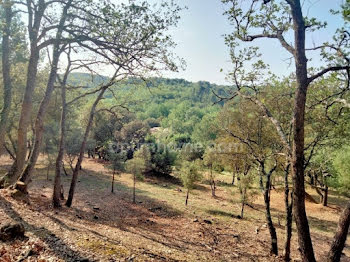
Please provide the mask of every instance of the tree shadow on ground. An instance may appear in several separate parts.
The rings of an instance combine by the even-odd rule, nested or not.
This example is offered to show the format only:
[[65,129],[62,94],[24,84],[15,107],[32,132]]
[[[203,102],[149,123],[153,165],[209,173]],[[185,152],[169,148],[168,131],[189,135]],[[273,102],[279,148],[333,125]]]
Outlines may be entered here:
[[0,207],[10,218],[19,223],[22,223],[27,231],[31,232],[43,241],[48,245],[50,249],[57,257],[66,261],[87,261],[85,257],[77,251],[73,250],[67,245],[59,238],[53,233],[47,229],[43,227],[37,227],[29,223],[22,218],[13,208],[11,203],[1,196],[0,197]]
[[232,218],[237,217],[232,213],[217,209],[210,209],[206,211],[208,214],[217,216],[228,217]]
[[311,228],[314,228],[320,231],[327,232],[335,232],[337,228],[337,224],[336,222],[323,219],[322,220],[320,219],[309,215],[308,218],[309,223]]

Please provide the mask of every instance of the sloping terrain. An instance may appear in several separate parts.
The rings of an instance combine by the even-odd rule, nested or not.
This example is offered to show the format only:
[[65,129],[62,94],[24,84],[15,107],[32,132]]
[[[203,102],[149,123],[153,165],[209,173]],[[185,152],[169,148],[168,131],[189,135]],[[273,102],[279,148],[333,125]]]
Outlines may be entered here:
[[[237,203],[239,196],[232,193],[232,188],[225,180],[229,181],[229,176],[218,177],[221,181],[217,193],[217,198],[211,198],[209,185],[200,184],[190,195],[189,206],[184,205],[185,194],[176,180],[148,178],[141,182],[137,182],[137,204],[132,204],[131,175],[125,174],[116,177],[115,194],[110,193],[111,181],[111,171],[102,163],[97,160],[85,159],[72,208],[63,207],[55,211],[51,205],[53,170],[49,175],[49,181],[46,177],[46,170],[43,159],[37,169],[36,175],[30,189],[30,203],[18,202],[11,198],[9,190],[0,190],[0,206],[1,226],[14,220],[23,223],[26,229],[26,238],[0,244],[0,261],[280,261],[279,257],[269,256],[269,235],[265,227],[262,201],[258,196],[252,207],[247,207],[244,220],[236,218],[241,209]],[[317,256],[320,260],[328,249],[337,221],[340,209],[335,203],[341,203],[342,199],[338,199],[330,196],[330,207],[322,207],[318,204],[307,203],[307,207]],[[283,193],[272,191],[272,206],[274,219],[278,232],[280,250],[283,249],[284,230],[283,207]],[[350,261],[350,247],[345,247],[342,261]],[[294,235],[292,253],[297,260],[297,242]],[[68,192],[70,177],[64,177],[65,192]],[[10,164],[8,159],[0,158],[3,167]]]

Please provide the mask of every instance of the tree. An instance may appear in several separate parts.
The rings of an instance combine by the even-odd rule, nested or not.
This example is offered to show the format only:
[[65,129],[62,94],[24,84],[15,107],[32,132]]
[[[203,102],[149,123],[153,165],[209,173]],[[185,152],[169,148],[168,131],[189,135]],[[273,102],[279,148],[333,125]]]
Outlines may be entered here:
[[[120,9],[116,9],[108,5],[104,8],[98,9],[100,12],[94,20],[89,20],[92,29],[96,31],[95,36],[101,28],[110,30],[102,34],[105,38],[105,46],[89,47],[96,53],[100,55],[113,65],[115,69],[113,77],[101,83],[97,89],[98,94],[90,109],[89,117],[81,145],[78,159],[73,172],[72,179],[66,206],[70,207],[72,203],[79,171],[83,160],[87,140],[91,129],[98,104],[104,96],[105,92],[117,82],[125,80],[128,77],[144,76],[145,71],[152,72],[158,72],[164,70],[178,70],[170,50],[173,46],[171,39],[166,33],[169,28],[176,25],[178,18],[179,6],[172,4],[162,3],[163,11],[155,10],[144,1],[140,6],[134,4],[126,5],[122,4]],[[122,48],[126,52],[119,52]],[[165,15],[168,19],[162,19]],[[121,26],[116,28],[116,24]]]
[[10,111],[11,110],[12,96],[12,82],[10,73],[11,69],[10,56],[12,52],[10,45],[10,38],[12,33],[11,28],[13,14],[11,1],[7,0],[2,2],[3,15],[1,20],[2,24],[2,44],[1,46],[2,62],[3,87],[4,87],[3,103],[3,107],[1,112],[0,127],[0,148],[2,148],[4,143],[5,138],[5,134]]
[[327,261],[332,262],[339,262],[342,254],[343,247],[344,248],[348,233],[349,229],[350,221],[350,201],[349,201],[340,216],[336,233],[333,240],[328,256]]
[[217,153],[211,148],[207,148],[203,156],[203,162],[206,167],[209,168],[208,178],[210,185],[211,189],[212,197],[216,197],[216,189],[215,174],[213,171],[219,163],[219,161]]
[[[39,155],[43,137],[44,131],[44,118],[46,114],[52,94],[54,90],[56,80],[58,71],[58,65],[60,57],[64,50],[61,45],[62,38],[65,24],[68,17],[68,11],[71,7],[73,0],[68,0],[65,4],[63,8],[62,13],[57,26],[57,30],[55,38],[55,42],[53,45],[52,59],[50,67],[51,68],[44,97],[40,104],[39,110],[36,117],[34,135],[35,133],[35,139],[32,152],[30,158],[23,171],[19,177],[19,180],[27,185],[33,171]],[[21,166],[18,167],[21,168]]]
[[66,117],[67,113],[66,94],[66,88],[68,76],[71,69],[70,51],[69,50],[67,56],[68,60],[68,64],[62,81],[61,82],[61,102],[62,104],[60,122],[60,135],[58,151],[55,164],[55,171],[54,186],[52,200],[54,208],[57,208],[61,206],[60,199],[61,201],[61,174],[64,167],[64,156],[66,148]]
[[[297,227],[299,245],[302,258],[305,261],[315,261],[308,221],[305,210],[304,160],[305,132],[304,134],[305,114],[305,107],[308,89],[313,82],[321,78],[326,74],[330,72],[349,71],[349,61],[343,49],[348,45],[348,40],[340,35],[347,34],[343,30],[339,30],[334,43],[328,43],[322,44],[313,48],[306,48],[305,43],[305,38],[307,34],[324,26],[324,24],[314,19],[304,17],[302,7],[299,0],[287,0],[277,4],[273,1],[257,1],[253,0],[247,5],[240,5],[238,0],[223,0],[224,3],[230,3],[232,7],[226,13],[235,28],[235,32],[226,38],[227,43],[233,48],[237,46],[235,41],[251,42],[257,39],[264,38],[275,39],[293,56],[295,63],[296,89],[294,100],[293,135],[293,146],[289,151],[283,132],[280,132],[281,139],[290,153],[293,181],[293,205],[294,215]],[[326,67],[322,68],[316,73],[312,74],[311,70],[308,69],[306,51],[321,50],[322,58],[325,58],[327,62]],[[290,44],[285,37],[288,32],[294,32],[294,43]],[[340,54],[335,56],[330,55],[325,48],[329,48],[331,52]],[[276,121],[275,126],[278,131],[281,131],[280,127]],[[247,54],[251,59],[254,55],[251,52]],[[247,7],[244,11],[241,6]],[[270,116],[272,122],[274,118]],[[348,76],[345,76],[348,82]],[[290,20],[293,22],[291,26]]]
[[180,177],[183,184],[183,185],[187,191],[186,192],[186,197],[185,204],[187,207],[190,190],[191,191],[193,189],[196,182],[200,181],[201,177],[201,175],[198,171],[198,167],[197,163],[193,162],[184,161],[181,166],[180,171]]
[[120,174],[120,172],[124,170],[124,167],[126,159],[126,155],[121,152],[118,153],[116,152],[112,149],[110,153],[110,160],[112,163],[112,171],[113,169],[112,178],[111,193],[114,193],[114,188],[115,174]]
[[245,167],[242,171],[242,175],[239,180],[238,184],[238,188],[240,193],[241,211],[240,216],[243,220],[244,216],[244,210],[245,206],[248,202],[256,193],[253,188],[254,180],[255,180],[255,176],[251,171],[250,173],[251,167],[251,165],[247,162],[246,161],[245,166]]
[[[263,115],[259,108],[253,102],[246,102],[243,100],[233,112],[229,109],[223,110],[220,116],[220,120],[218,122],[222,123],[220,126],[223,132],[232,138],[233,141],[240,144],[245,148],[244,150],[259,171],[259,183],[264,199],[266,220],[271,238],[271,253],[277,255],[278,253],[277,237],[276,230],[273,224],[270,207],[271,176],[276,171],[277,165],[276,155],[281,151],[281,145],[276,142],[276,133],[270,123],[270,122],[264,119]],[[242,189],[243,200],[242,209],[243,211],[246,192],[247,189]],[[244,185],[244,188],[249,186],[249,179],[247,179],[247,185]]]
[[144,159],[143,160],[141,154],[139,154],[139,151],[137,151],[133,159],[127,161],[126,166],[126,170],[133,175],[133,202],[135,205],[136,201],[136,180],[139,180],[143,178],[143,176],[142,175],[145,170],[146,167]]

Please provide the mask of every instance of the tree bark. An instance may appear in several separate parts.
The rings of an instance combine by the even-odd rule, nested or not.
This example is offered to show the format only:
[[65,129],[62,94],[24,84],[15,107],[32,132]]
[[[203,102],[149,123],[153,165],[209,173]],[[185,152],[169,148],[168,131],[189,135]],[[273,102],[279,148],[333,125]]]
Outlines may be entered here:
[[4,12],[2,39],[2,63],[3,85],[4,90],[3,95],[3,107],[1,112],[0,129],[0,148],[2,148],[4,144],[5,136],[6,129],[11,108],[12,98],[12,82],[10,72],[11,71],[10,54],[11,54],[10,45],[11,25],[13,13],[12,12],[12,4],[10,0],[5,0],[2,5]]
[[246,199],[246,188],[244,188],[242,194],[243,192],[242,196],[242,200],[241,211],[241,219],[245,218],[244,217],[244,210]]
[[44,131],[44,120],[54,88],[55,81],[57,76],[58,66],[59,59],[62,52],[60,48],[60,40],[62,36],[63,28],[67,17],[67,13],[72,1],[73,0],[69,0],[64,7],[59,24],[58,29],[56,36],[56,41],[53,47],[53,57],[51,66],[51,70],[44,98],[41,102],[39,110],[37,114],[34,133],[35,135],[35,140],[32,152],[29,160],[26,166],[19,179],[21,181],[27,184],[29,183],[31,177],[39,155]]
[[185,205],[187,206],[188,204],[189,193],[189,189],[188,188],[186,195]]
[[323,206],[327,206],[328,204],[328,190],[327,177],[324,177],[324,195],[322,203],[323,203]]
[[212,197],[216,197],[216,192],[215,194],[216,188],[216,186],[215,181],[213,175],[212,169],[212,165],[211,164],[210,173],[210,184],[212,195]]
[[303,18],[300,0],[287,0],[287,1],[291,8],[293,22],[295,49],[295,54],[294,52],[296,71],[296,76],[297,84],[294,107],[293,130],[292,166],[293,182],[293,212],[297,228],[299,248],[301,255],[303,261],[314,262],[315,258],[311,239],[309,226],[305,208],[305,195],[304,172],[304,127],[305,109],[307,90],[309,83],[307,72],[307,60],[305,52],[305,23]]
[[[30,123],[32,111],[32,100],[33,94],[36,84],[40,49],[39,49],[37,41],[42,18],[46,8],[46,4],[44,0],[39,0],[38,6],[33,19],[32,13],[29,17],[30,22],[28,27],[30,43],[30,57],[29,59],[26,86],[22,104],[20,120],[19,121],[17,136],[17,144],[16,169],[14,175],[16,179],[20,176],[24,168],[27,151],[27,137],[28,127]],[[31,9],[32,7],[28,5],[28,9]],[[33,20],[33,24],[32,25],[31,20]]]
[[278,255],[278,251],[277,238],[276,230],[273,224],[270,207],[270,191],[271,177],[271,173],[267,174],[266,179],[264,194],[265,212],[265,214],[269,231],[271,239],[271,253],[277,255]]
[[67,68],[61,87],[61,98],[62,106],[60,126],[60,139],[57,158],[56,159],[55,168],[55,172],[54,187],[52,201],[55,208],[61,207],[61,203],[60,200],[63,200],[61,194],[62,196],[61,174],[62,170],[65,170],[63,160],[65,149],[66,126],[66,115],[67,111],[66,96],[66,84],[69,73],[70,67],[70,60],[69,60]]
[[113,169],[112,182],[111,193],[114,193],[114,187],[115,173],[115,169]]
[[284,253],[283,255],[284,261],[289,261],[291,260],[290,255],[291,244],[292,230],[292,209],[293,203],[289,201],[289,183],[288,178],[290,166],[289,162],[285,170],[284,182],[285,186],[285,202],[286,216],[285,237]]
[[93,121],[94,116],[97,105],[102,98],[105,92],[110,85],[112,85],[112,81],[110,83],[102,88],[98,96],[93,104],[91,108],[88,122],[80,149],[80,151],[78,159],[75,167],[73,171],[71,183],[68,198],[65,204],[67,207],[71,207],[74,195],[77,180],[79,172],[81,168],[81,165],[83,161],[86,144]]
[[134,173],[133,178],[133,203],[136,204],[136,176]]
[[349,229],[350,221],[350,201],[349,201],[340,216],[338,224],[337,231],[335,235],[329,252],[328,255],[327,261],[330,262],[336,262],[340,261],[341,256],[347,237]]
[[233,171],[232,178],[232,183],[230,184],[234,185],[235,183],[235,178],[236,174],[235,176],[235,171]]

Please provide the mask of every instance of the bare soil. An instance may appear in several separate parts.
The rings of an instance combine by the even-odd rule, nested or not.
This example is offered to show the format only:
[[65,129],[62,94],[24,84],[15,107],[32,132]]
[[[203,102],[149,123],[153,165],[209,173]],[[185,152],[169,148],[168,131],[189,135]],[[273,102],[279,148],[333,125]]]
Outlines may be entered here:
[[[175,179],[149,177],[142,181],[137,182],[137,203],[132,205],[132,180],[129,174],[116,175],[115,194],[111,194],[111,170],[107,168],[107,163],[92,159],[85,159],[78,183],[72,208],[63,207],[59,209],[53,209],[51,204],[54,170],[51,170],[47,181],[45,159],[41,158],[29,190],[29,203],[14,200],[10,195],[10,190],[0,190],[0,226],[13,221],[22,223],[26,229],[26,238],[8,242],[0,242],[0,262],[11,261],[282,261],[280,257],[271,256],[269,252],[269,235],[265,223],[262,198],[258,194],[254,199],[251,207],[247,207],[244,219],[236,218],[240,213],[239,196],[229,183],[230,179],[229,175],[217,177],[221,182],[218,188],[216,198],[211,197],[210,187],[206,183],[201,184],[190,194],[189,206],[185,206],[185,192]],[[329,248],[344,199],[330,194],[328,207],[308,202],[307,209],[317,259],[321,261]],[[280,253],[282,253],[284,238],[284,212],[283,191],[273,190],[271,199],[274,222],[277,228]],[[10,159],[2,157],[0,161],[0,174],[4,173],[11,163]],[[294,230],[292,252],[294,260],[299,260],[296,235]],[[341,261],[350,261],[350,247],[346,246]],[[63,176],[63,181],[66,194],[69,188],[70,177]],[[309,190],[309,194],[317,199],[315,193]]]

